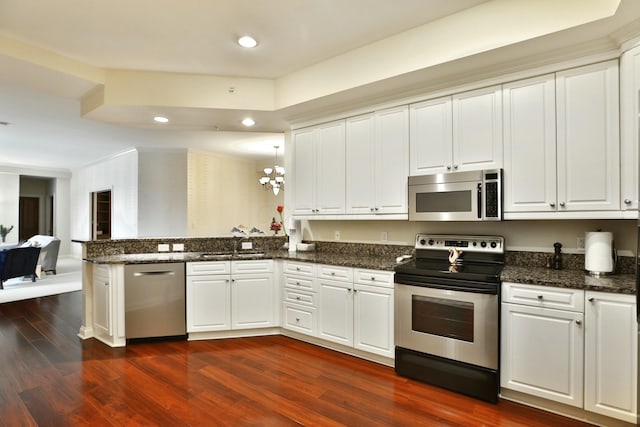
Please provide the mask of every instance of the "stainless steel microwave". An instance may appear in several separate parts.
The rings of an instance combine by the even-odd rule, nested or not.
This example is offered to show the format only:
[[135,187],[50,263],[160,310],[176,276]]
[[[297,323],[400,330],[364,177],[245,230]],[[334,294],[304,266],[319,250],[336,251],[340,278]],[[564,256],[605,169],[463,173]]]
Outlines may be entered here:
[[409,221],[501,221],[503,216],[502,191],[502,169],[447,173],[421,176],[412,176],[408,178],[409,216]]

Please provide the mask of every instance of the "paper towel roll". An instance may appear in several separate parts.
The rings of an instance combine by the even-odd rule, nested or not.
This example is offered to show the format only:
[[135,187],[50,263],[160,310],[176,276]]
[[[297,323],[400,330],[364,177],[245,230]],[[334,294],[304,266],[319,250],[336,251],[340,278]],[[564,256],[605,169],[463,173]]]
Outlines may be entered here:
[[587,232],[585,235],[585,269],[591,273],[599,274],[602,273],[612,273],[615,268],[613,238],[611,232]]

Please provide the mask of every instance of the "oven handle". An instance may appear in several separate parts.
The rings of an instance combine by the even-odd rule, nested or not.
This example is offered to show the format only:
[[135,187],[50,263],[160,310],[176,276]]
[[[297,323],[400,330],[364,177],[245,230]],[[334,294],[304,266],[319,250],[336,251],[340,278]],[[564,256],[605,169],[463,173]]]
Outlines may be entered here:
[[426,283],[420,280],[413,280],[402,277],[398,278],[396,275],[395,284],[398,285],[415,286],[420,287],[437,289],[455,291],[475,293],[483,294],[498,295],[500,286],[500,283],[495,284],[491,283],[491,284],[475,282],[462,282],[449,280],[440,278],[439,281],[444,283]]

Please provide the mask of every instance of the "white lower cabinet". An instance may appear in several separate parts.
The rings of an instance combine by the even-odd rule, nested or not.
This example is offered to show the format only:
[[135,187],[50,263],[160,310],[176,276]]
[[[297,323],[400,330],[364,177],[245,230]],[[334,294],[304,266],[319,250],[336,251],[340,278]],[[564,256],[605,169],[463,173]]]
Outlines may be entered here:
[[[583,314],[579,312],[545,308],[542,303],[538,306],[502,303],[501,387],[507,388],[570,405],[581,407],[583,403]],[[544,296],[544,291],[540,291],[539,295]]]
[[352,281],[347,281],[343,282],[334,280],[319,279],[319,296],[318,337],[330,341],[349,346],[353,346],[353,285]]
[[124,292],[123,279],[124,275],[123,265],[115,264],[94,264],[92,276],[92,291],[93,295],[92,302],[92,320],[93,336],[97,339],[113,347],[120,346],[124,346],[126,342],[124,330]]
[[501,387],[583,409],[587,411],[633,423],[637,423],[637,328],[635,306],[635,296],[562,288],[506,283],[502,283],[501,353]]
[[391,275],[390,287],[364,285],[359,283],[354,283],[354,307],[353,311],[354,321],[353,344],[355,348],[388,357],[394,358],[394,302],[393,275]]
[[312,336],[316,335],[317,328],[316,305],[317,292],[316,285],[316,265],[311,263],[298,262],[292,261],[284,261],[283,313],[282,316],[282,327],[296,332]]
[[284,261],[283,313],[283,328],[388,358],[394,358],[394,293],[393,272],[308,263],[293,261]]
[[635,296],[587,291],[585,297],[585,320],[586,324],[585,345],[585,400],[584,405],[586,410],[633,423],[637,423],[637,328]]
[[187,263],[187,281],[186,285],[187,311],[187,333],[270,327],[275,325],[275,293],[273,281],[273,260],[248,260],[246,261],[212,261]]

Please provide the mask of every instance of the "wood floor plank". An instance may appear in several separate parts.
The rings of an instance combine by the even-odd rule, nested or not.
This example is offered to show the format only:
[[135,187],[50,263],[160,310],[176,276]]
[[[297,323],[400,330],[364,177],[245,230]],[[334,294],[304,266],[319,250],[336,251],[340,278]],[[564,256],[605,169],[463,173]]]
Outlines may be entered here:
[[80,340],[77,336],[82,317],[82,296],[80,291],[0,305],[0,425],[15,426],[288,426],[392,426],[575,427],[589,425],[584,423],[506,401],[494,405],[398,376],[391,368],[281,336],[199,341],[172,341],[134,344],[123,348],[113,349],[93,339]]

